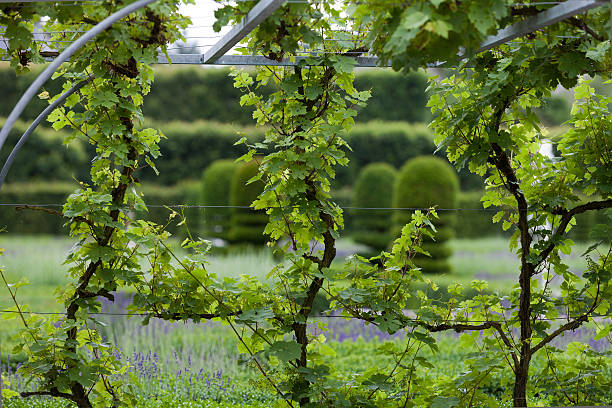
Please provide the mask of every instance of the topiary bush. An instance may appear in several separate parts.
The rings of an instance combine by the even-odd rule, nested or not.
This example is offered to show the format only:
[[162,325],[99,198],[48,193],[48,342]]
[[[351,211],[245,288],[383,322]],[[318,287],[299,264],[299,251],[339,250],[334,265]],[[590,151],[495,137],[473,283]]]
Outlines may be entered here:
[[[226,239],[233,244],[248,244],[261,245],[267,243],[267,238],[263,232],[268,221],[268,215],[261,211],[255,211],[250,208],[230,208],[230,228]],[[249,207],[263,190],[264,185],[261,181],[257,181],[247,184],[250,179],[258,174],[258,163],[254,159],[253,161],[239,165],[233,175],[230,187],[229,201],[231,206],[244,207]]]
[[[397,170],[388,163],[373,163],[364,167],[359,174],[355,184],[352,207],[378,208],[388,208],[392,206],[392,196]],[[356,242],[369,246],[377,252],[387,249],[393,238],[391,231],[391,220],[392,210],[353,210],[353,219],[355,231],[353,237]]]
[[[393,193],[393,206],[397,208],[427,208],[435,205],[438,209],[456,208],[459,189],[459,180],[455,171],[445,160],[431,156],[422,156],[409,160],[400,170],[395,181]],[[434,240],[426,238],[423,243],[423,247],[431,256],[416,255],[415,262],[425,273],[443,273],[452,271],[448,260],[452,254],[450,249],[445,243],[454,236],[454,223],[456,215],[454,211],[438,211],[439,219],[434,221],[437,231]],[[409,222],[412,211],[398,211],[393,213],[394,236],[399,236],[402,227]]]
[[[215,206],[227,206],[230,202],[230,188],[235,171],[239,166],[234,160],[228,159],[224,159],[215,161],[203,171],[201,185],[201,201],[204,205]],[[230,212],[228,208],[205,208],[204,215],[205,226],[204,230],[207,236],[227,239],[228,232],[230,229]]]

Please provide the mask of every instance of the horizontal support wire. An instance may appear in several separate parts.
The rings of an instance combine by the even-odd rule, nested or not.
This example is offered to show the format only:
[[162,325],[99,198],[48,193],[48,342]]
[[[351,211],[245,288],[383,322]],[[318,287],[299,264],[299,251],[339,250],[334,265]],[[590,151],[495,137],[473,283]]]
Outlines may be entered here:
[[[149,208],[177,208],[204,209],[208,208],[215,209],[250,209],[254,211],[258,211],[249,206],[215,205],[183,204],[171,204],[167,205],[157,204],[153,204],[149,205],[145,205]],[[342,206],[339,208],[346,210],[382,211],[391,211],[395,210],[414,211],[418,210],[427,211],[431,208],[419,207],[364,207]],[[0,207],[23,207],[23,209],[27,209],[29,207],[63,207],[64,204],[56,203],[45,203],[41,204],[25,203],[0,203]],[[503,211],[499,209],[481,208],[436,208],[435,211]]]
[[[482,320],[446,319],[439,323],[449,322],[454,323],[486,323],[490,322],[509,323],[517,323],[521,321],[518,319],[496,320]],[[27,311],[5,310],[0,310],[0,313],[5,314],[16,314],[45,315],[56,315],[61,316],[67,314],[64,312],[43,312]],[[150,313],[109,312],[91,312],[90,315],[115,316],[139,316],[144,317],[148,316],[155,317]],[[350,320],[364,320],[358,317],[338,315],[319,315],[310,317],[314,320],[320,318],[340,318]],[[581,316],[570,317],[566,316],[551,318],[536,318],[537,321],[569,321],[581,317]],[[421,322],[431,324],[433,323],[419,319],[406,317],[406,320],[413,322]],[[603,315],[591,316],[594,318],[605,318],[612,317],[612,313]]]

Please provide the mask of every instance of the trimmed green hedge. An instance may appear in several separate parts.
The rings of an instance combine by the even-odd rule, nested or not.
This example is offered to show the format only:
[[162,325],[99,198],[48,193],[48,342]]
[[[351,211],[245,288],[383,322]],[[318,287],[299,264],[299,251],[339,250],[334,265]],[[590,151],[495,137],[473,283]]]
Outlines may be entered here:
[[147,180],[157,183],[171,185],[185,179],[193,178],[201,174],[203,170],[216,160],[223,159],[235,159],[245,154],[247,150],[243,145],[235,146],[235,142],[244,134],[250,141],[258,141],[263,139],[265,130],[253,127],[237,128],[231,125],[212,122],[199,121],[194,123],[178,122],[152,124],[152,126],[160,128],[167,139],[160,141],[160,151],[162,155],[156,162],[156,167],[160,173],[158,177],[149,167],[138,173],[141,180]]
[[[227,123],[250,125],[254,123],[251,111],[239,105],[241,92],[233,87],[233,79],[228,76],[229,69],[204,69],[192,67],[158,67],[155,71],[155,81],[149,94],[145,99],[143,110],[145,117],[162,121],[192,121],[204,119]],[[426,92],[427,82],[426,75],[421,72],[408,75],[397,73],[392,70],[361,70],[356,73],[355,87],[360,90],[371,89],[372,95],[367,105],[357,116],[357,121],[384,120],[421,122],[429,120],[429,111],[426,107]],[[270,92],[273,88],[267,87],[262,92]]]
[[[17,211],[15,206],[0,205],[0,230],[4,227],[9,234],[31,234],[35,233],[48,234],[67,234],[68,230],[63,226],[66,221],[63,217],[41,211],[26,209]],[[0,203],[41,205],[48,204],[63,204],[69,195],[75,191],[78,186],[74,183],[52,182],[38,183],[16,183],[3,185],[0,191]],[[57,211],[62,211],[62,206],[43,207]]]
[[[153,221],[162,225],[168,225],[167,230],[181,238],[185,236],[187,227],[194,236],[200,236],[203,225],[203,209],[197,208],[172,208],[184,214],[187,219],[187,226],[176,226],[179,220],[175,218],[172,222],[168,223],[171,211],[162,206],[173,206],[177,204],[200,204],[200,184],[198,180],[186,181],[172,187],[147,184],[138,189],[143,192],[145,201],[148,205],[148,212],[139,215],[143,219]],[[62,204],[59,206],[45,207],[53,210],[62,211],[61,207],[69,195],[73,193],[78,187],[76,183],[58,182],[49,182],[37,183],[19,183],[5,184],[0,191],[0,204]],[[66,235],[68,231],[64,226],[65,219],[59,216],[40,211],[26,209],[17,211],[14,206],[0,205],[0,229],[5,228],[8,233],[19,234],[41,234]]]
[[[167,138],[160,143],[161,156],[156,162],[159,176],[150,168],[141,169],[137,175],[141,181],[169,185],[177,184],[182,180],[194,178],[213,162],[220,159],[235,159],[247,152],[243,145],[235,146],[235,142],[244,134],[252,143],[264,138],[264,129],[251,127],[241,128],[221,123],[200,121],[195,123],[177,122],[150,124],[160,128]],[[356,125],[346,138],[353,152],[347,152],[351,160],[348,167],[338,167],[334,188],[338,189],[352,185],[360,169],[371,162],[386,162],[397,168],[407,160],[416,156],[433,154],[435,148],[431,131],[425,125],[400,122],[370,122]],[[17,156],[17,160],[7,180],[11,182],[38,180],[70,180],[74,179],[89,180],[89,160],[94,154],[92,147],[78,141],[72,141],[67,149],[61,144],[68,132],[55,132],[47,128],[39,128]],[[18,124],[9,141],[14,144],[25,130],[25,124]],[[480,181],[474,183],[471,176],[462,177],[462,188],[474,184],[480,186]],[[6,149],[0,158],[8,156],[10,145]]]
[[[229,77],[229,69],[204,69],[197,67],[174,66],[170,67],[157,66],[155,70],[155,79],[150,92],[145,98],[143,109],[144,117],[159,121],[188,121],[207,120],[245,125],[254,124],[251,111],[240,106],[241,91],[233,87],[233,78]],[[360,70],[356,74],[355,86],[360,90],[370,89],[373,95],[357,117],[357,121],[384,120],[396,120],[412,122],[425,121],[429,120],[429,112],[426,106],[426,75],[421,72],[408,75],[397,73],[391,70]],[[22,94],[40,71],[37,67],[30,73],[23,75],[17,75],[5,64],[1,64],[0,69],[0,116],[7,116]],[[48,102],[36,99],[29,104],[21,118],[33,119],[43,110]],[[54,95],[60,92],[62,80],[56,80],[47,82],[44,88]]]
[[[67,181],[75,178],[83,180],[89,177],[89,160],[83,144],[78,141],[73,141],[68,145],[64,145],[64,139],[68,136],[68,132],[58,132],[50,128],[38,127],[30,136],[17,155],[6,178],[6,182],[13,182],[62,180]],[[4,164],[11,151],[28,127],[24,122],[17,121],[8,136],[7,141],[0,152],[0,165]],[[4,124],[5,120],[0,118],[0,125]]]
[[[457,208],[457,195],[459,191],[459,180],[453,167],[441,158],[430,156],[422,156],[410,160],[400,169],[394,185],[393,203],[395,208],[427,208],[433,206],[442,209],[452,209]],[[430,257],[417,255],[414,259],[416,265],[420,267],[424,273],[445,273],[451,270],[449,259],[452,253],[446,242],[454,236],[454,223],[457,214],[453,211],[438,211],[439,218],[432,221],[436,227],[435,241],[425,238],[422,245],[424,250],[429,251]],[[401,228],[410,221],[412,211],[402,211],[394,211],[393,217],[394,227],[394,236],[400,236]]]
[[[268,215],[262,211],[255,211],[250,208],[231,208],[230,213],[230,229],[227,237],[229,242],[236,244],[246,244],[263,245],[268,241],[268,237],[263,233],[268,220]],[[259,167],[257,161],[254,160],[248,163],[242,163],[234,172],[230,188],[229,200],[231,206],[242,207],[249,207],[263,190],[264,186],[264,182],[258,181],[247,184],[250,179],[257,175]]]
[[[201,189],[201,202],[206,205],[215,206],[224,206],[229,205],[230,200],[230,188],[234,174],[239,165],[234,160],[228,159],[214,161],[203,173]],[[230,213],[228,208],[206,208],[204,214],[205,224],[205,228],[207,236],[227,239],[227,234],[230,227]]]
[[[144,200],[148,207],[148,212],[139,215],[142,219],[155,222],[161,225],[167,225],[166,230],[182,239],[187,236],[187,229],[191,233],[194,238],[205,236],[204,231],[204,208],[175,207],[178,205],[197,205],[201,204],[201,185],[199,180],[186,180],[176,185],[172,186],[157,185],[150,183],[144,183],[139,189],[144,195]],[[180,220],[177,216],[171,220],[168,220],[172,211],[164,206],[167,206],[181,214],[186,218],[186,224],[181,226],[177,226]]]
[[359,111],[356,120],[360,122],[366,122],[375,120],[384,121],[428,122],[431,117],[430,111],[426,106],[428,98],[426,94],[427,82],[427,75],[421,71],[408,74],[395,72],[391,70],[383,70],[379,68],[376,69],[357,71],[354,84],[357,90],[371,90],[372,95],[366,106]]
[[[397,170],[387,163],[371,163],[364,167],[359,174],[354,187],[353,206],[364,208],[389,208],[393,206],[392,197]],[[352,210],[355,227],[353,237],[356,242],[369,246],[376,252],[386,250],[393,239],[391,231],[391,223],[392,210]]]

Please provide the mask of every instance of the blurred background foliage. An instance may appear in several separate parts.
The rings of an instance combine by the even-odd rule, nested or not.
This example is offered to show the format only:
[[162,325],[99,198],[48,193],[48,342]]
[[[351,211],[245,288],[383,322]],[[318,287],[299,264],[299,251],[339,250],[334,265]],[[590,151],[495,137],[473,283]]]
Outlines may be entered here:
[[[141,169],[139,176],[149,209],[147,218],[164,224],[170,211],[163,206],[188,205],[230,205],[229,190],[236,172],[232,170],[231,162],[246,152],[243,145],[234,146],[235,141],[244,135],[252,144],[264,138],[264,129],[254,127],[250,111],[239,106],[240,91],[234,88],[228,69],[205,69],[194,67],[157,67],[155,82],[149,95],[145,97],[144,113],[149,125],[160,128],[168,139],[161,143],[162,158],[157,162],[158,176],[151,168]],[[346,137],[351,148],[349,165],[338,169],[331,193],[339,205],[346,207],[365,206],[367,195],[377,196],[379,202],[392,202],[390,194],[365,192],[363,186],[357,188],[357,182],[369,165],[382,162],[387,164],[387,170],[400,169],[406,162],[419,156],[436,156],[432,132],[427,126],[430,115],[426,105],[427,73],[421,72],[405,75],[382,69],[359,69],[356,76],[355,86],[361,90],[370,89],[373,96],[357,117],[357,124]],[[88,182],[89,161],[95,155],[90,146],[78,140],[63,144],[67,131],[56,132],[43,122],[20,152],[0,193],[0,204],[28,203],[33,204],[60,204],[77,186],[77,181]],[[491,223],[492,210],[483,211],[480,201],[482,182],[478,177],[462,171],[459,176],[460,189],[455,207],[465,209],[454,223],[457,238],[471,238],[503,234],[498,226]],[[7,205],[0,207],[0,226],[13,233],[40,233],[63,234],[63,220],[39,212],[19,211]],[[214,238],[229,238],[228,233],[249,241],[244,233],[231,232],[232,209],[175,208],[187,216],[191,232]],[[33,69],[30,73],[18,76],[6,64],[0,63],[0,124],[41,68]],[[555,135],[563,131],[563,122],[567,120],[573,99],[571,91],[560,89],[536,111],[549,130],[554,152]],[[13,146],[32,120],[49,102],[40,99],[32,101],[13,130],[0,156],[3,163]],[[364,244],[364,227],[368,222],[368,214],[345,210],[345,233]],[[392,237],[390,215],[381,213],[376,228],[376,242],[370,242],[371,249],[379,250],[385,247],[382,237]],[[603,221],[603,215],[587,214],[572,234],[574,239],[587,240],[592,226]],[[52,95],[61,91],[60,81],[51,81],[45,88]],[[596,79],[593,84],[600,91],[611,95],[612,87]],[[170,231],[183,237],[187,233],[185,228],[170,226]],[[247,211],[241,215],[233,215],[234,219],[255,216]]]

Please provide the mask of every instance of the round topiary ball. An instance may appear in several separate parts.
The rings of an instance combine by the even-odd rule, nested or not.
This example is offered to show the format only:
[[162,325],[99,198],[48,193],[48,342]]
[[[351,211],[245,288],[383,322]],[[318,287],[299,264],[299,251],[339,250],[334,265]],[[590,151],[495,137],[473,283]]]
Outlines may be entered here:
[[[363,167],[358,176],[353,189],[353,195],[352,206],[362,208],[390,208],[392,204],[392,196],[397,170],[388,163],[372,163]],[[354,209],[353,214],[355,231],[353,237],[356,242],[369,246],[377,252],[387,249],[393,238],[391,231],[392,222],[391,218],[392,210],[364,210]]]
[[[393,197],[393,207],[398,208],[424,208],[435,207],[439,209],[451,209],[456,208],[459,189],[459,179],[453,167],[441,158],[430,156],[421,156],[410,160],[401,168],[395,181]],[[438,211],[439,219],[433,221],[437,229],[434,240],[424,239],[423,248],[430,253],[431,257],[417,256],[415,260],[416,265],[420,267],[424,273],[445,273],[451,270],[449,259],[452,253],[446,242],[454,236],[454,227],[455,211]],[[402,227],[409,222],[413,211],[409,210],[396,210],[393,216],[394,236],[399,236]]]

